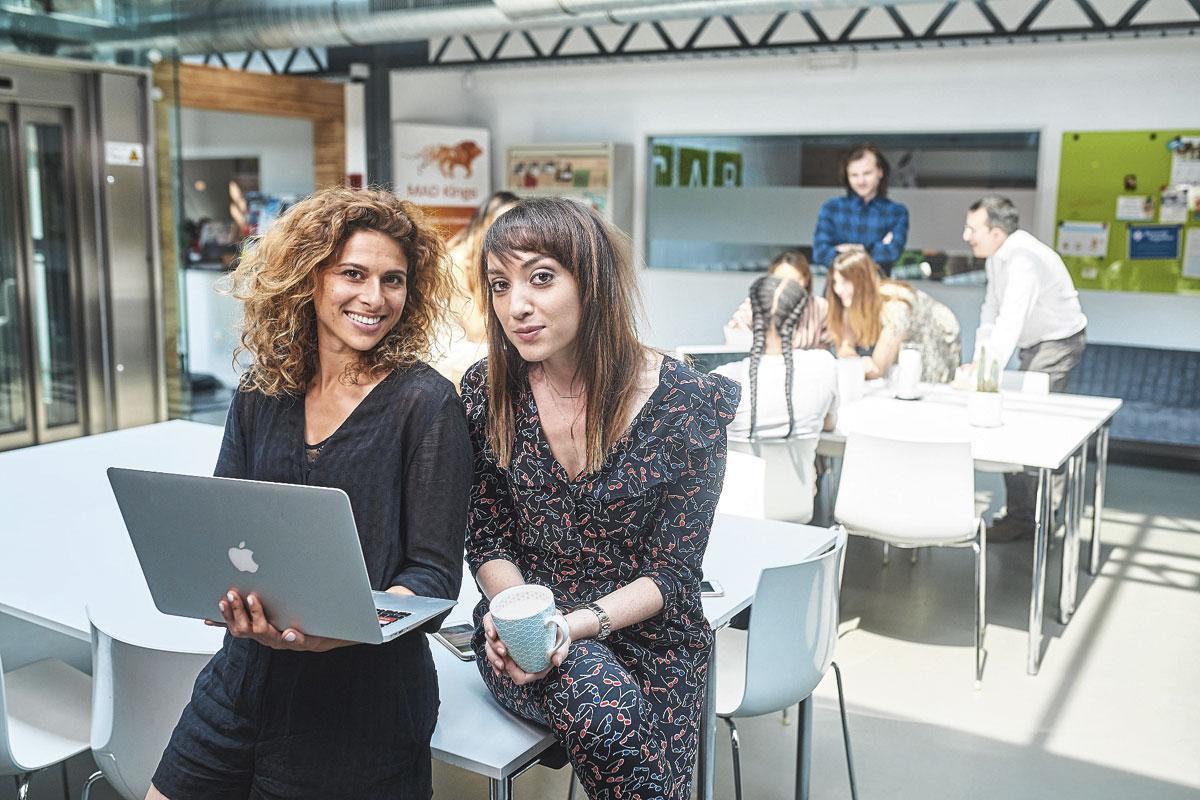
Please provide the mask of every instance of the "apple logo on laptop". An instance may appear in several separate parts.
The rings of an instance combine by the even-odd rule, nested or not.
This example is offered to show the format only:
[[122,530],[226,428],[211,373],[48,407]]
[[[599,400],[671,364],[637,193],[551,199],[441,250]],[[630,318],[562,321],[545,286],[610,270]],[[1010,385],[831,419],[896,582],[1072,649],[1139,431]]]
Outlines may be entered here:
[[228,556],[233,565],[240,571],[253,573],[257,571],[259,566],[255,561],[253,557],[253,551],[245,547],[245,542],[243,541],[235,548],[230,548],[228,552]]

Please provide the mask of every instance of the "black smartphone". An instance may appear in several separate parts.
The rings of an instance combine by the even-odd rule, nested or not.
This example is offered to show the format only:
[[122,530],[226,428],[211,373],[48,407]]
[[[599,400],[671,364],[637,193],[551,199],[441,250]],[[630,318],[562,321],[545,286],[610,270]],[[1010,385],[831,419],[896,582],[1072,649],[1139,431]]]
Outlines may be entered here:
[[470,622],[443,627],[432,636],[455,654],[460,660],[467,661],[474,660],[475,655],[471,647],[471,642],[476,628]]
[[705,579],[701,581],[701,593],[702,597],[718,597],[723,596],[724,592],[723,588],[719,583],[714,580]]

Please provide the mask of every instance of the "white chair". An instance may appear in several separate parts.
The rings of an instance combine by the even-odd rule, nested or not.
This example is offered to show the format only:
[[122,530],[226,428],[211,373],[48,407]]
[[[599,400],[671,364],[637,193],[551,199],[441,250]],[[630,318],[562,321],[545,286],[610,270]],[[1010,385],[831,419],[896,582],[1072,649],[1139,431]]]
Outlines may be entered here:
[[66,760],[87,750],[91,711],[92,681],[86,674],[57,659],[50,658],[35,662],[6,673],[0,662],[0,775],[15,776],[18,800],[26,800],[33,775],[56,764],[61,765],[64,795],[67,791]]
[[972,547],[976,561],[975,645],[976,687],[981,683],[984,661],[986,562],[986,531],[984,521],[975,515],[973,461],[970,442],[916,442],[852,433],[846,439],[842,468],[841,481],[835,506],[834,519],[845,526],[851,534],[877,539],[884,543],[907,548],[933,546]]
[[724,481],[717,508],[718,513],[761,519],[764,517],[765,501],[764,497],[767,463],[763,458],[737,451],[733,448],[731,444],[727,457]]
[[[839,525],[837,541],[829,550],[802,563],[762,570],[757,584],[749,627],[744,636],[745,659],[725,660],[716,674],[715,712],[730,728],[736,799],[741,800],[740,746],[734,719],[783,711],[809,697],[832,664],[835,671],[852,796],[857,794],[840,671],[833,659],[838,634],[840,577],[847,538],[847,531]],[[797,755],[797,786],[801,778],[805,752],[802,730]],[[722,649],[742,635],[737,631],[721,631]]]
[[766,463],[764,496],[766,518],[797,523],[807,523],[812,520],[816,485],[816,470],[815,463],[818,438],[729,440],[729,449],[761,457]]
[[1000,389],[1006,391],[1013,391],[1036,395],[1046,395],[1050,393],[1050,375],[1046,372],[1006,370],[1001,373]]
[[153,774],[183,709],[189,700],[196,677],[212,656],[210,651],[183,652],[136,645],[116,637],[115,626],[98,619],[90,608],[94,678],[93,724],[91,730],[91,745],[99,771],[90,777],[83,793],[83,800],[88,800],[92,785],[102,776],[124,800],[143,800],[149,790]]

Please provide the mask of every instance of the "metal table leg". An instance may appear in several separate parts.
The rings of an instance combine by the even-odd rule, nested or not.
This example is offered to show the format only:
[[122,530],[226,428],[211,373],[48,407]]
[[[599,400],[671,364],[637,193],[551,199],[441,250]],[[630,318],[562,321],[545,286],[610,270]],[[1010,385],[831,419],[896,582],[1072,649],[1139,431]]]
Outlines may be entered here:
[[1086,471],[1086,445],[1068,459],[1066,488],[1063,500],[1065,521],[1060,580],[1059,607],[1059,622],[1064,625],[1068,623],[1075,610],[1077,598],[1077,587],[1078,559],[1081,533],[1082,495]]
[[813,704],[811,695],[800,702],[798,710],[797,740],[797,749],[795,795],[796,800],[808,800],[810,787],[812,727],[813,717]]
[[509,779],[489,779],[489,800],[511,800],[511,788]]
[[1101,546],[1101,523],[1103,514],[1105,495],[1106,471],[1108,458],[1109,426],[1105,425],[1098,431],[1096,439],[1096,467],[1091,542],[1089,562],[1089,574],[1094,576],[1098,574],[1100,564]]
[[698,800],[714,800],[715,746],[716,724],[715,699],[716,675],[716,637],[714,634],[708,669],[699,735],[698,770]]
[[1032,577],[1029,611],[1029,631],[1027,671],[1031,675],[1036,675],[1039,669],[1043,619],[1047,553],[1050,527],[1052,486],[1051,485],[1051,470],[1042,468],[1038,472],[1038,482]]

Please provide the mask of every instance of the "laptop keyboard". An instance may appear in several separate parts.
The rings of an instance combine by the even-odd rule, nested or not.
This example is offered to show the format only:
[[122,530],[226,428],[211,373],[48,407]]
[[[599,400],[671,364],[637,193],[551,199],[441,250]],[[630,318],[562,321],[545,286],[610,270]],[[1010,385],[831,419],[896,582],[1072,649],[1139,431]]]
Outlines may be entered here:
[[393,610],[376,608],[377,614],[381,627],[385,627],[390,624],[400,620],[412,614],[405,612]]

